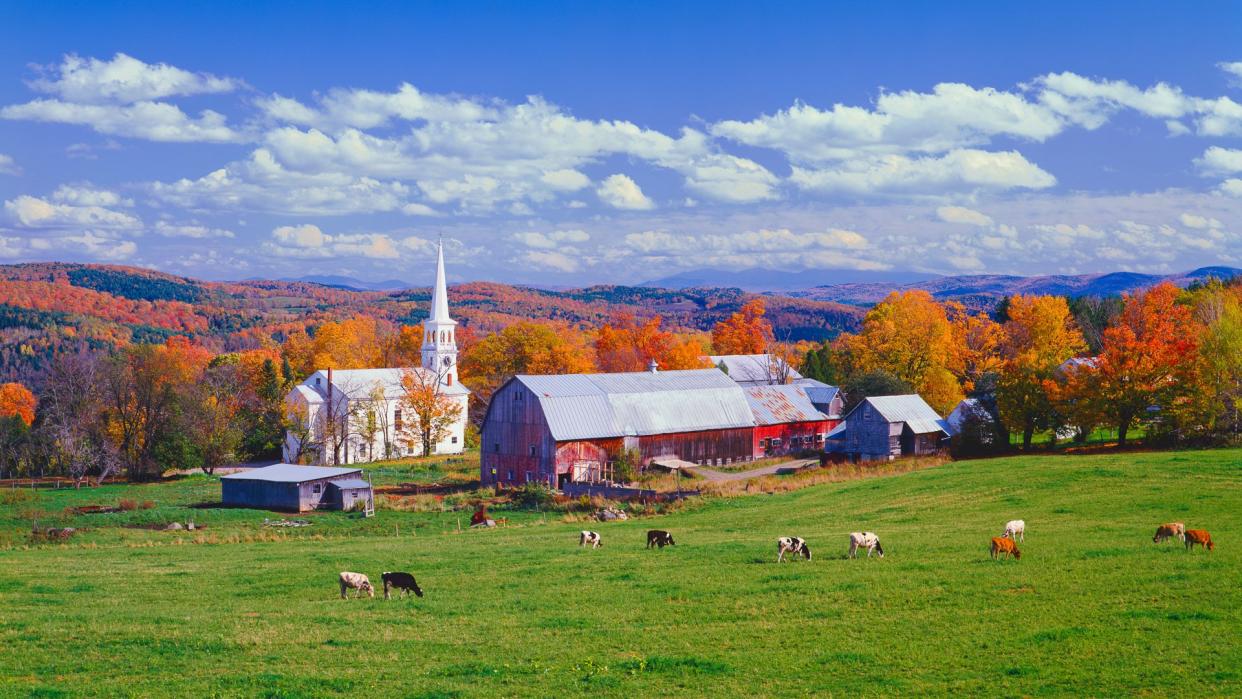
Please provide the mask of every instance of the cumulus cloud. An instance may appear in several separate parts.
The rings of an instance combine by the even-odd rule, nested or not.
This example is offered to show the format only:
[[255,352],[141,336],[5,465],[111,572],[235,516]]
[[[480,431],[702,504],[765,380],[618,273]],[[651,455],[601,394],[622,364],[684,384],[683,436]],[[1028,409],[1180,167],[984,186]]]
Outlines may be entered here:
[[809,191],[857,193],[892,192],[920,195],[933,195],[951,191],[1026,189],[1045,189],[1057,183],[1055,177],[1027,160],[1017,151],[994,152],[972,149],[958,149],[937,157],[912,158],[898,155],[889,155],[867,160],[844,162],[835,168],[813,169],[794,167],[789,180],[801,188]]
[[1242,172],[1242,150],[1228,149],[1217,146],[1213,146],[1208,148],[1200,158],[1195,161],[1200,170],[1209,175],[1221,175]]
[[614,208],[632,210],[645,210],[654,208],[654,202],[645,195],[635,181],[626,175],[622,174],[614,174],[604,179],[595,192],[602,202]]
[[164,237],[204,239],[211,238],[234,238],[235,234],[231,230],[210,227],[195,223],[181,224],[176,224],[161,220],[155,223],[154,232]]
[[0,154],[0,174],[7,175],[12,175],[17,176],[23,172],[11,156],[1,153]]
[[59,66],[41,69],[42,75],[28,84],[37,91],[56,95],[67,101],[86,103],[114,102],[127,103],[158,99],[172,96],[230,92],[241,85],[240,81],[204,73],[194,73],[164,63],[150,64],[118,52],[110,61],[93,58],[84,58],[71,54],[65,56]]
[[51,196],[56,201],[77,206],[86,206],[109,207],[119,206],[132,207],[133,203],[132,199],[123,198],[118,194],[110,190],[101,189],[88,185],[75,185],[65,184],[58,187]]
[[578,229],[558,230],[547,233],[537,232],[523,232],[514,234],[513,238],[528,247],[548,249],[554,249],[563,248],[566,244],[583,243],[590,239],[590,235],[585,231]]
[[716,266],[735,269],[760,267],[823,268],[838,268],[872,270],[890,269],[891,264],[875,259],[869,240],[857,232],[841,229],[800,233],[783,228],[753,230],[730,234],[724,233],[688,234],[657,230],[650,230],[624,235],[626,254],[683,267]]
[[361,257],[376,259],[394,259],[400,257],[397,243],[386,234],[326,234],[315,224],[303,224],[294,226],[282,226],[272,230],[272,239],[265,248],[270,252],[282,257],[307,258]]
[[82,205],[40,198],[27,195],[20,195],[14,199],[5,202],[4,206],[11,219],[23,227],[39,229],[48,228],[68,228],[81,227],[123,229],[141,229],[141,221],[132,215],[91,204]]
[[950,223],[964,224],[982,227],[991,227],[994,222],[992,218],[980,212],[962,206],[942,206],[937,209],[937,216],[943,221]]
[[168,142],[217,142],[224,143],[245,140],[244,136],[227,125],[224,115],[211,110],[203,110],[197,118],[191,117],[173,104],[146,101],[127,105],[69,103],[54,99],[39,99],[24,104],[0,107],[0,118],[12,120],[26,120],[89,126],[99,133]]
[[258,106],[269,118],[279,121],[328,130],[347,128],[366,129],[384,126],[394,119],[406,121],[451,122],[475,121],[496,118],[496,109],[470,99],[424,93],[408,83],[403,83],[394,92],[382,92],[370,90],[336,88],[317,98],[317,107],[308,106],[294,99],[275,95],[258,100]]
[[532,250],[524,253],[522,257],[524,261],[537,267],[568,273],[576,272],[582,267],[579,260],[562,252],[550,250]]
[[1217,67],[1234,77],[1242,78],[1242,61],[1236,62],[1221,62],[1217,64]]

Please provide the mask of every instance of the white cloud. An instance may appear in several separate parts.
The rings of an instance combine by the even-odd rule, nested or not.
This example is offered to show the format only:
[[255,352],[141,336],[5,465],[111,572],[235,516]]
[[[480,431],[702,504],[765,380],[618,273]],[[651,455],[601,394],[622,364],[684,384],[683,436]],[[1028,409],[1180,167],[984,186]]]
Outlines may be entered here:
[[2,153],[0,153],[0,174],[11,175],[15,176],[19,175],[23,172],[12,157]]
[[426,216],[433,217],[442,215],[438,211],[424,204],[414,203],[410,203],[401,207],[402,213],[412,216]]
[[154,232],[162,236],[200,239],[213,238],[235,238],[235,233],[229,230],[210,227],[198,224],[173,224],[162,220],[155,223]]
[[1179,220],[1183,226],[1195,229],[1218,229],[1222,227],[1222,223],[1217,219],[1184,212],[1179,215]]
[[332,89],[317,100],[318,108],[309,107],[296,100],[276,95],[258,101],[258,105],[265,114],[275,120],[323,129],[334,130],[345,128],[369,129],[386,125],[391,120],[441,122],[476,121],[495,118],[497,112],[493,108],[470,99],[428,94],[407,83],[403,83],[393,92],[387,93],[361,89]]
[[957,206],[942,206],[937,209],[937,215],[943,221],[950,223],[963,224],[984,227],[991,227],[994,223],[993,219],[985,214],[965,207]]
[[103,134],[140,138],[154,141],[173,142],[234,142],[246,140],[245,136],[228,126],[224,115],[211,110],[203,110],[197,118],[190,117],[177,106],[166,103],[145,101],[127,105],[99,104],[80,104],[51,99],[39,99],[27,103],[0,108],[0,118],[81,125],[88,126]]
[[542,182],[560,191],[572,192],[588,187],[591,183],[590,178],[576,170],[565,168],[544,173],[540,178]]
[[1236,62],[1223,62],[1217,63],[1217,67],[1236,78],[1242,78],[1242,61]]
[[737,269],[761,267],[806,269],[827,268],[880,270],[892,268],[890,263],[875,259],[875,252],[866,238],[854,231],[838,229],[805,233],[797,233],[787,228],[750,230],[737,233],[709,233],[693,234],[651,230],[624,235],[624,254],[683,268],[709,266]]
[[590,235],[585,231],[578,229],[571,230],[558,230],[547,233],[537,232],[523,232],[514,234],[513,238],[528,247],[547,249],[563,249],[567,244],[578,243],[584,243],[590,239]]
[[1218,191],[1223,194],[1234,197],[1242,197],[1242,179],[1238,178],[1231,178],[1222,182],[1219,186]]
[[1206,174],[1213,175],[1229,174],[1242,171],[1242,150],[1228,149],[1217,146],[1208,147],[1201,158],[1195,160],[1196,165]]
[[1027,160],[1017,151],[993,152],[970,149],[949,151],[941,157],[912,158],[896,155],[881,156],[873,159],[845,162],[832,169],[806,169],[795,166],[789,181],[808,191],[857,193],[896,192],[918,195],[932,195],[952,191],[1027,189],[1045,189],[1057,183],[1055,177]]
[[70,203],[61,203],[27,195],[21,195],[12,200],[6,201],[4,205],[11,218],[25,228],[69,228],[80,227],[126,229],[137,229],[141,227],[141,221],[134,216],[95,205],[78,205]]
[[[272,230],[272,241],[265,246],[268,251],[279,256],[299,258],[332,258],[353,256],[375,259],[394,259],[400,257],[397,243],[386,234],[339,234],[331,235],[324,232],[317,226],[310,223],[294,226],[282,226]],[[401,244],[411,249],[410,239],[406,239]]]
[[[181,95],[228,92],[238,88],[242,83],[233,79],[217,77],[206,73],[193,73],[164,63],[150,64],[118,52],[110,61],[66,55],[59,66],[44,70],[45,75],[30,82],[32,88],[41,92],[53,94],[71,102],[90,103],[110,102],[129,103]],[[56,73],[56,77],[48,77],[45,73]]]
[[632,210],[645,210],[654,208],[654,202],[645,195],[635,181],[626,175],[622,174],[613,174],[605,179],[595,191],[602,202],[614,208]]
[[532,250],[524,253],[521,259],[537,267],[555,270],[566,273],[572,273],[578,271],[582,264],[576,259],[561,252],[548,250]]
[[56,201],[77,206],[88,206],[105,207],[122,206],[129,207],[133,206],[133,200],[125,199],[116,193],[109,190],[100,189],[87,185],[71,185],[65,184],[57,188],[51,196]]

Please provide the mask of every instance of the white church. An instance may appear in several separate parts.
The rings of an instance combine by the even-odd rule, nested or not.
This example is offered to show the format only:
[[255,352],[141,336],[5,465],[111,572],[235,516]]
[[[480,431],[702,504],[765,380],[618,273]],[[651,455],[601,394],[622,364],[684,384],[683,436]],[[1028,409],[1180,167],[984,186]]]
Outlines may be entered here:
[[320,369],[290,391],[286,399],[287,408],[297,424],[287,432],[283,453],[285,463],[347,464],[422,454],[422,444],[411,440],[410,410],[406,405],[402,377],[405,372],[414,371],[425,386],[433,386],[444,399],[456,402],[460,408],[458,416],[431,450],[433,454],[458,454],[463,452],[470,391],[458,381],[457,366],[456,323],[449,314],[442,242],[438,249],[437,267],[430,314],[425,322],[420,367],[408,367],[344,370]]

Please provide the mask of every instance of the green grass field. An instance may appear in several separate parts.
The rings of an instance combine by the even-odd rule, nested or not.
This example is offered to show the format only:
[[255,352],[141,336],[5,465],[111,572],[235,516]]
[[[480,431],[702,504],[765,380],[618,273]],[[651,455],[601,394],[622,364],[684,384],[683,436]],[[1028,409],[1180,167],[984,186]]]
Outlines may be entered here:
[[[900,475],[820,485],[791,493],[711,500],[673,515],[591,526],[605,537],[602,550],[577,549],[578,524],[530,518],[525,527],[456,533],[433,525],[392,534],[384,521],[412,513],[382,512],[350,536],[351,519],[334,523],[335,537],[294,536],[278,541],[192,544],[186,536],[144,531],[145,538],[85,537],[81,543],[0,550],[0,696],[362,696],[483,697],[582,694],[623,697],[934,695],[1216,696],[1242,695],[1242,450],[1078,456],[1037,456],[960,462]],[[411,570],[427,592],[425,599],[340,601],[334,577],[342,569],[365,572],[377,581],[381,570]],[[1212,554],[1150,541],[1156,525],[1170,519],[1209,529],[1218,545]],[[992,562],[985,548],[1007,519],[1019,517],[1028,521],[1022,561]],[[863,529],[879,532],[888,555],[882,560],[845,560],[847,532]],[[784,534],[805,536],[815,551],[814,561],[775,565],[775,537]],[[644,551],[644,530],[669,528],[679,545],[663,550]],[[149,486],[154,498],[187,485]],[[228,516],[262,519],[265,513],[242,510]]]

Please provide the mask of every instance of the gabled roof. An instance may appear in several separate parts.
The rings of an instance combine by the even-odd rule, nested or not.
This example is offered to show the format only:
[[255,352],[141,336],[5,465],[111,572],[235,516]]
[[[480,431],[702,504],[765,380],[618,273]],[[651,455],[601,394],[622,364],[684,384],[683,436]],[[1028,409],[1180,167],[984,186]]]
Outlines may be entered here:
[[540,403],[553,437],[556,441],[675,433],[722,429],[754,427],[754,421],[742,388],[718,369],[603,374],[535,375],[517,375],[513,380],[525,386]]
[[917,394],[908,395],[868,397],[847,414],[846,420],[865,405],[869,405],[874,409],[888,422],[905,422],[916,435],[940,431],[949,434],[949,425]]
[[[839,395],[840,391],[838,387],[827,384],[814,379],[806,378],[799,378],[792,383],[803,388],[813,404],[818,405],[825,405],[829,404]],[[832,414],[828,417],[835,417]]]
[[[360,400],[368,398],[377,385],[383,388],[385,398],[394,399],[404,397],[404,391],[401,385],[401,377],[408,368],[377,368],[373,369],[349,369],[333,370],[333,388],[336,393],[347,396],[352,400]],[[310,402],[321,402],[326,398],[327,388],[327,370],[318,370],[293,389]],[[451,385],[441,385],[442,394],[449,396],[467,395],[471,392],[458,381]],[[412,366],[413,370],[434,379],[426,368]]]
[[[723,363],[727,369],[728,376],[736,382],[754,384],[761,383],[766,384],[771,383],[772,378],[770,370],[774,363],[784,361],[769,354],[747,354],[743,355],[713,355],[708,357],[712,364],[718,366]],[[802,378],[800,374],[790,366],[787,374],[792,381]]]
[[828,416],[816,409],[802,386],[793,384],[787,385],[749,385],[743,387],[751,410],[758,425],[771,425],[798,422],[810,422],[827,420]]
[[340,488],[370,488],[371,484],[367,481],[360,478],[346,478],[342,479],[329,481],[331,484]]
[[313,480],[352,475],[361,473],[361,468],[350,468],[309,466],[282,463],[269,466],[243,471],[221,476],[222,479],[237,480],[248,480],[273,482],[298,483]]

